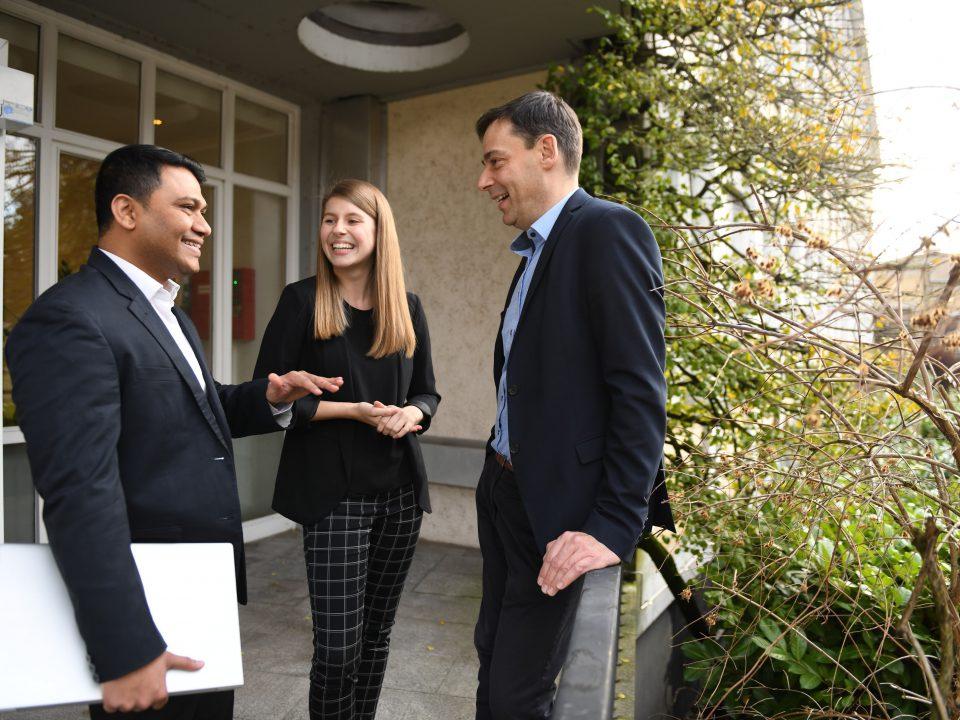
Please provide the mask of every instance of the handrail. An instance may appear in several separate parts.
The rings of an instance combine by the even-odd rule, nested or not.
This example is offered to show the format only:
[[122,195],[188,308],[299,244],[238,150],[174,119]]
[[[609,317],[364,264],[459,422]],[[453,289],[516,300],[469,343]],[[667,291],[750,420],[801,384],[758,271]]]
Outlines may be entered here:
[[580,603],[575,617],[566,659],[561,675],[552,717],[555,720],[610,720],[613,715],[618,646],[620,599],[623,570],[621,564],[586,573]]

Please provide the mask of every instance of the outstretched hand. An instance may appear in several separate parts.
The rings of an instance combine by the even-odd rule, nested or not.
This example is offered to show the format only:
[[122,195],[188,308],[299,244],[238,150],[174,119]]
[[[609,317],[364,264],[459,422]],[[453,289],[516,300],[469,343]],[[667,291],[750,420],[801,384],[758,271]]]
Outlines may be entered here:
[[271,404],[280,405],[293,402],[309,394],[320,396],[324,390],[328,392],[337,392],[343,383],[342,377],[328,378],[311,374],[304,371],[291,371],[281,376],[271,372],[268,376],[268,386],[266,392],[266,398]]
[[149,664],[119,678],[102,684],[104,710],[108,713],[141,711],[149,709],[159,710],[165,706],[168,700],[168,694],[166,686],[166,672],[173,669],[195,672],[204,666],[204,662],[165,652]]
[[621,559],[602,543],[587,533],[567,531],[546,545],[544,560],[537,582],[543,592],[550,596],[567,587],[578,578],[588,571],[618,564]]

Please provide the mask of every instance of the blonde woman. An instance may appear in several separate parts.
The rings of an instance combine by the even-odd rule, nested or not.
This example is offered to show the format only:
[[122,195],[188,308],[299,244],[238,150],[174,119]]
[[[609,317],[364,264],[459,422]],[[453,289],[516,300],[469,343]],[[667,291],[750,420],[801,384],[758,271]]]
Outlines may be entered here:
[[311,719],[373,720],[387,660],[390,634],[404,582],[414,554],[423,511],[430,511],[426,474],[417,438],[428,426],[440,400],[435,388],[426,318],[418,297],[406,292],[395,224],[387,199],[374,185],[356,179],[338,183],[324,199],[315,276],[286,286],[266,330],[255,372],[257,377],[291,368],[343,379],[342,388],[319,401],[296,402],[282,451],[273,502],[274,510],[303,525],[304,547],[313,621],[314,647],[309,705]]

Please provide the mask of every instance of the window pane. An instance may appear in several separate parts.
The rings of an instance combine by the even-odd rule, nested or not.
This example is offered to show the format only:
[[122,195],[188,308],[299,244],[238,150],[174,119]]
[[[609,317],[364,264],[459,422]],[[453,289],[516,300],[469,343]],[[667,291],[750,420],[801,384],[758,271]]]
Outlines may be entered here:
[[287,147],[288,115],[256,104],[241,98],[236,98],[235,148],[235,171],[283,183],[287,183]]
[[[5,144],[6,175],[4,179],[3,298],[3,336],[4,344],[10,331],[34,299],[35,277],[35,227],[37,160],[36,144],[34,140],[8,135]],[[16,425],[15,413],[11,397],[11,384],[8,370],[4,364],[3,381],[3,426]]]
[[213,234],[206,239],[202,247],[199,272],[181,280],[181,290],[177,298],[178,303],[191,319],[199,334],[208,366],[212,366],[212,271],[215,246],[215,238],[218,230],[215,226],[217,196],[215,187],[204,185],[202,191],[207,204],[206,219],[213,228]]
[[154,119],[156,144],[187,155],[202,163],[219,166],[221,162],[221,93],[216,90],[162,71],[157,71],[156,115]]
[[31,543],[35,542],[36,522],[35,494],[25,444],[21,443],[3,446],[3,492],[4,542]]
[[[271,194],[237,187],[234,193],[233,261],[234,265],[232,366],[234,383],[251,379],[263,332],[271,316],[284,285],[286,218],[286,199]],[[242,515],[244,520],[271,514],[270,508],[283,434],[279,432],[240,439],[234,442]]]
[[39,120],[39,26],[4,13],[0,12],[0,37],[8,40],[10,44],[9,49],[8,66],[15,69],[32,74],[34,78],[34,118]]
[[61,279],[77,271],[87,260],[92,247],[98,241],[94,199],[94,185],[100,161],[61,152],[59,163],[58,263],[58,278]]
[[140,67],[139,62],[61,34],[58,43],[56,122],[58,127],[125,144],[137,143],[139,135]]

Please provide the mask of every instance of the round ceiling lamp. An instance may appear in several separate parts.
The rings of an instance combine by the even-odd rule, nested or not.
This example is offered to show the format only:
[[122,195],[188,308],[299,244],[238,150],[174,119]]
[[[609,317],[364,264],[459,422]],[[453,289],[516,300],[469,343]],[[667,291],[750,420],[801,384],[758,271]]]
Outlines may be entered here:
[[439,12],[408,3],[372,0],[340,3],[325,6],[303,18],[298,27],[298,37],[305,48],[322,59],[341,66],[375,72],[411,72],[429,69],[449,63],[464,53],[469,45],[469,35],[462,26]]

